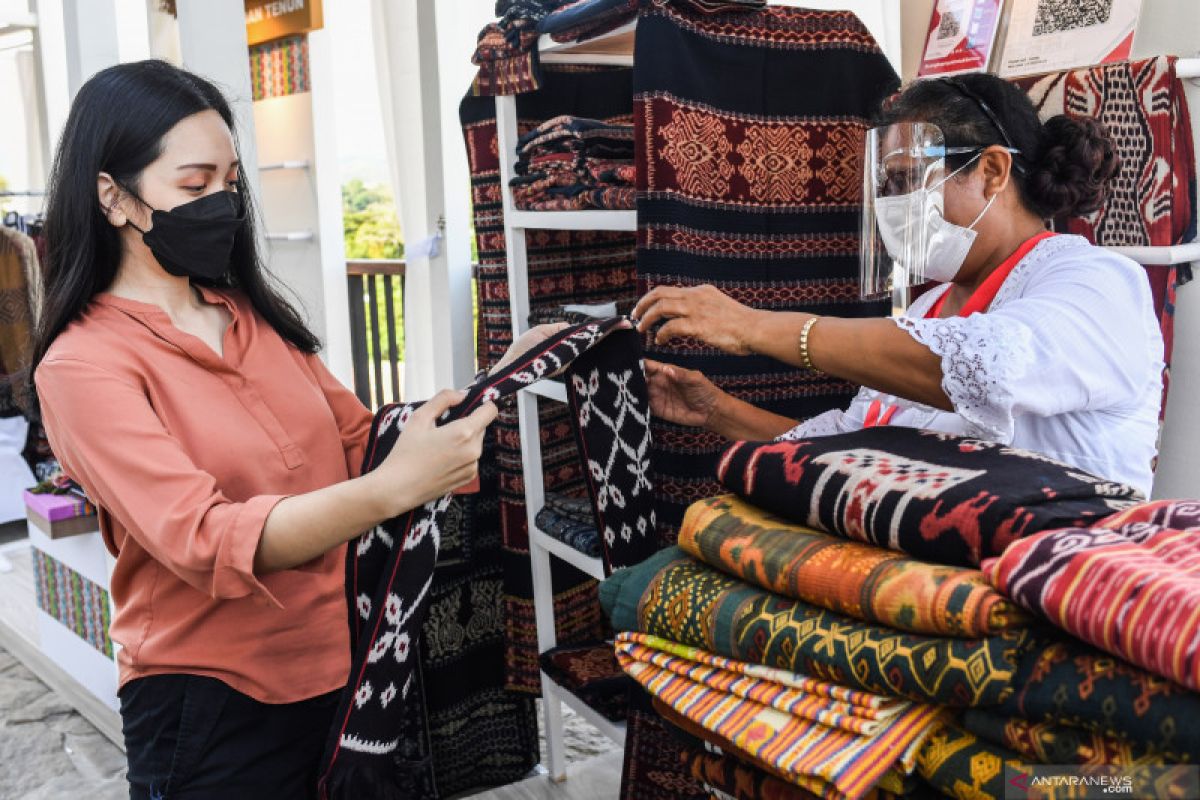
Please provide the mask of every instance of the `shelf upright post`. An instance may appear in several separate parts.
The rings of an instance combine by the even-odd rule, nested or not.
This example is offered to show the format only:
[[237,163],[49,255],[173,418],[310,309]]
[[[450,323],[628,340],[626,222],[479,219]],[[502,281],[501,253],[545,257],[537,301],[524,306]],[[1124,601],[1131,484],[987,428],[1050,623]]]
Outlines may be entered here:
[[[526,514],[532,574],[538,650],[539,654],[555,647],[556,639],[550,554],[538,543],[534,535],[536,515],[544,503],[544,487],[537,396],[528,392],[519,392],[517,398]],[[507,269],[513,342],[527,329],[530,310],[529,279],[525,230],[515,225],[514,204],[508,186],[515,171],[518,118],[516,96],[498,96],[496,100],[497,116],[497,138],[505,227]],[[543,713],[548,764],[551,780],[562,781],[566,778],[563,748],[564,733],[561,706],[554,686],[542,674]]]

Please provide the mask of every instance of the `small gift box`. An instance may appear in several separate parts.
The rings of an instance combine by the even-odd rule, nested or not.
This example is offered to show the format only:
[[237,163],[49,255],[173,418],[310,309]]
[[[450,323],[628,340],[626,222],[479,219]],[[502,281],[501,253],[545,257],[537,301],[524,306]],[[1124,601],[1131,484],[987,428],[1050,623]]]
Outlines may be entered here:
[[28,519],[52,539],[56,539],[91,532],[98,529],[95,506],[84,498],[72,493],[63,494],[37,493],[25,491],[24,496]]

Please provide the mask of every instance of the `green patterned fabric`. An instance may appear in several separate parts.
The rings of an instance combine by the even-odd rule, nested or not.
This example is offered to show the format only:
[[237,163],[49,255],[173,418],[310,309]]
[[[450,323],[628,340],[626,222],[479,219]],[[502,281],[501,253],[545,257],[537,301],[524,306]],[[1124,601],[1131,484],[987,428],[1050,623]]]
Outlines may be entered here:
[[1175,754],[1174,758],[1118,737],[1080,727],[1044,721],[1033,721],[1001,715],[990,709],[968,709],[963,716],[961,722],[963,728],[984,740],[1010,749],[1032,762],[1059,765],[1071,764],[1084,766],[1107,765],[1125,766],[1136,765],[1161,765],[1179,760],[1188,754]]
[[1021,664],[1014,682],[1016,689],[998,711],[1003,714],[1036,721],[1043,720],[1079,726],[1123,739],[1176,761],[1189,755],[1193,764],[1200,755],[1200,695],[1111,655],[1074,640],[1060,638],[1042,642],[1027,653]]
[[917,758],[917,772],[924,781],[945,795],[966,800],[1002,799],[1005,795],[1005,765],[1020,770],[1024,763],[1020,756],[1004,748],[985,742],[968,732],[952,725],[947,725],[927,739]]
[[1027,631],[1012,631],[982,639],[966,639],[908,634],[857,620],[751,586],[692,559],[677,547],[664,550],[637,566],[616,572],[600,587],[601,603],[616,630],[647,633],[744,661],[785,669],[876,693],[896,695],[925,703],[963,707],[997,705],[1011,694],[1014,674],[1029,637]]

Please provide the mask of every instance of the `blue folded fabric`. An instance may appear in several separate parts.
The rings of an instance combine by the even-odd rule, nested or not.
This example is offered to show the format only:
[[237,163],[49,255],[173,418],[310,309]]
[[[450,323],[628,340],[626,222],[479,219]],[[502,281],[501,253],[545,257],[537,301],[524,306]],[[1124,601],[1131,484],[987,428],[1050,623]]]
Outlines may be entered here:
[[537,527],[551,537],[591,557],[600,557],[602,550],[589,502],[586,498],[569,498],[552,495],[547,496],[545,505],[535,518]]
[[540,19],[538,26],[538,32],[544,34],[553,34],[580,27],[590,22],[595,18],[630,5],[629,0],[583,0],[561,8]]

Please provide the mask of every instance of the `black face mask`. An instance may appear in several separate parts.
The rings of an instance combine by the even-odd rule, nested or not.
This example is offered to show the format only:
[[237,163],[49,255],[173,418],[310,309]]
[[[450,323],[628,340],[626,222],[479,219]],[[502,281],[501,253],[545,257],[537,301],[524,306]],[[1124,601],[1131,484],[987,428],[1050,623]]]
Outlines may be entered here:
[[175,207],[169,211],[152,210],[152,228],[146,232],[130,222],[131,226],[143,234],[143,240],[163,268],[172,275],[183,277],[194,277],[216,280],[228,271],[235,239],[245,223],[244,203],[241,195],[235,192],[221,191]]

